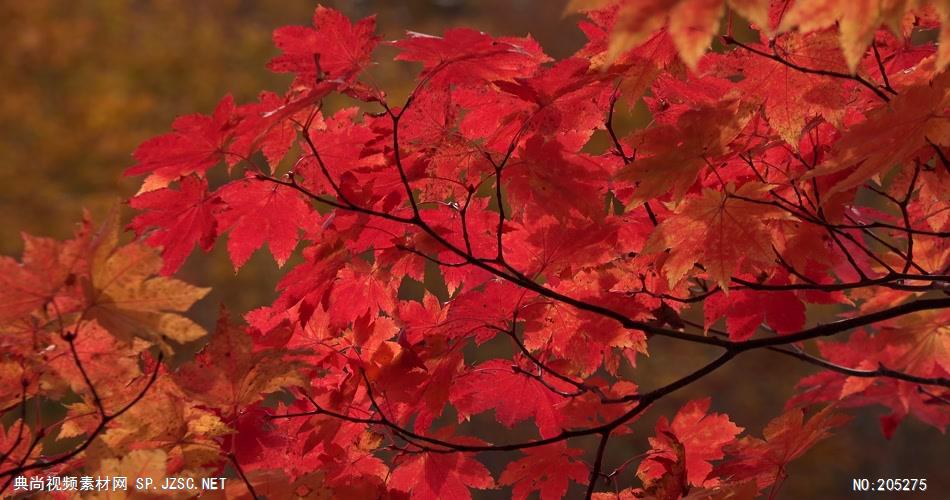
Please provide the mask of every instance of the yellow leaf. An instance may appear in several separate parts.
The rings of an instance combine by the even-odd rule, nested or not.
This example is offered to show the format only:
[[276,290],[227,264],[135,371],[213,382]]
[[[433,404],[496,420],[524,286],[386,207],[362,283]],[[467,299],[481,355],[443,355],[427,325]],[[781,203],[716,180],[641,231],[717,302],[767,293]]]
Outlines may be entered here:
[[706,51],[710,44],[714,35],[718,32],[724,9],[723,0],[687,0],[677,3],[670,12],[669,31],[681,58],[691,69],[695,70],[699,60]]
[[179,457],[187,469],[196,469],[221,460],[220,437],[234,432],[219,417],[207,409],[200,407],[200,403],[190,401],[169,378],[159,377],[141,401],[116,420],[102,436],[101,441],[115,454],[123,454],[145,442],[161,447],[174,457]]
[[769,0],[728,0],[729,6],[739,14],[765,32],[769,32],[769,23],[768,18]]
[[[879,27],[884,24],[896,30],[905,14],[918,3],[911,0],[801,0],[795,2],[783,18],[779,26],[779,32],[789,31],[795,28],[804,33],[820,30],[833,26],[837,23],[839,27],[839,42],[850,71],[854,73]],[[946,30],[946,15],[943,15],[943,25]],[[936,2],[937,8],[941,9],[941,2]],[[943,67],[938,64],[938,71]]]
[[665,24],[670,10],[677,4],[679,0],[643,0],[625,3],[619,13],[617,21],[608,46],[608,60],[613,60],[622,53],[643,43],[656,31],[662,28]]
[[778,32],[785,32],[796,28],[804,33],[820,30],[832,26],[841,15],[841,0],[804,0],[795,2],[782,18],[778,28]]
[[139,243],[133,243],[116,249],[117,227],[104,237],[93,259],[91,279],[86,285],[86,295],[91,305],[86,314],[87,318],[94,319],[111,333],[121,339],[128,341],[135,336],[159,345],[167,352],[172,352],[167,338],[180,344],[200,338],[207,333],[204,329],[181,314],[209,292],[209,288],[196,287],[176,279],[156,276],[163,262],[155,251]]
[[163,450],[157,449],[133,450],[120,458],[111,458],[103,459],[97,472],[98,476],[114,478],[119,477],[127,477],[128,485],[128,491],[121,490],[101,492],[92,498],[117,499],[129,497],[135,491],[135,478],[150,478],[153,485],[160,485],[166,476],[166,467],[167,455]]
[[[638,0],[623,2],[600,0],[571,0],[566,9],[566,13],[601,9],[613,4],[620,4],[617,20],[608,45],[607,62],[611,62],[623,53],[642,44],[654,34],[668,24],[670,35],[681,58],[688,67],[695,70],[700,59],[709,47],[712,40],[719,29],[727,0]],[[728,5],[741,15],[764,29],[768,28],[768,0],[728,0]]]
[[941,30],[939,36],[938,51],[936,65],[936,72],[943,71],[950,63],[950,3],[945,0],[932,2],[940,18],[941,26]]

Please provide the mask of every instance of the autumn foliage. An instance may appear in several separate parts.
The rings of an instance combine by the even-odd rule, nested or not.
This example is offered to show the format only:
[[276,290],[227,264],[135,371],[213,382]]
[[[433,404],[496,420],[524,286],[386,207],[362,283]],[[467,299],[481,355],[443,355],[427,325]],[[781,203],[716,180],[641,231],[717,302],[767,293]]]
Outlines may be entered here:
[[[241,104],[226,96],[211,113],[181,116],[168,133],[143,142],[126,174],[144,178],[132,200],[134,241],[123,245],[117,215],[98,225],[86,219],[67,242],[27,236],[22,260],[0,259],[0,480],[10,494],[14,477],[34,474],[232,477],[224,498],[470,498],[474,490],[506,488],[512,497],[677,498],[749,498],[776,493],[788,465],[868,407],[885,407],[881,432],[890,437],[906,417],[944,430],[950,419],[950,9],[945,2],[857,2],[850,0],[574,0],[588,43],[571,57],[555,61],[530,37],[496,37],[459,27],[436,36],[410,32],[397,41],[381,41],[372,17],[353,22],[334,10],[317,7],[312,25],[278,28],[270,70],[294,75],[290,89]],[[659,400],[742,356],[790,357],[815,368],[764,429],[748,429],[715,406],[715,393],[658,419],[648,447],[615,464],[605,458],[612,443]],[[285,271],[272,304],[239,314],[224,309],[211,335],[185,314],[208,291],[173,278],[195,248],[210,249],[224,241],[236,272],[263,246]],[[657,337],[708,348],[709,360],[700,366],[668,365],[664,384],[641,386],[636,367]],[[409,97],[394,103],[365,73],[382,49],[421,69]],[[484,414],[522,437],[496,442],[465,423]],[[650,124],[621,132],[616,121],[639,105],[650,112]],[[504,455],[507,466],[495,474],[482,462],[487,454]],[[810,313],[816,305],[834,311],[834,321],[816,322]],[[621,475],[638,477],[639,487],[615,488]],[[192,360],[183,351],[205,338],[208,342]]]

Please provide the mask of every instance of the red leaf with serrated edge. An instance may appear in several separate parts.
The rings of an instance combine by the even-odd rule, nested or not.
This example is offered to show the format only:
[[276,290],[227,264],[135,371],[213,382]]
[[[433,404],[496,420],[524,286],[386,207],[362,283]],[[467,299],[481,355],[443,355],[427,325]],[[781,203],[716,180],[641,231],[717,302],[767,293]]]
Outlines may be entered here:
[[[259,149],[264,155],[272,169],[276,169],[278,165],[290,149],[297,135],[295,120],[289,119],[288,112],[292,117],[294,109],[290,98],[283,98],[272,92],[262,92],[259,97],[259,101],[240,106],[236,112],[241,118],[234,132],[234,141],[229,145],[225,160],[232,166],[241,162],[251,160],[253,153]],[[313,126],[320,126],[322,120],[320,115],[316,115]],[[308,116],[296,116],[299,121],[305,121]]]
[[[828,195],[857,187],[873,177],[883,175],[897,163],[908,162],[917,151],[929,144],[950,146],[950,131],[946,125],[950,103],[950,73],[944,72],[933,79],[907,89],[890,102],[889,106],[874,109],[867,114],[867,120],[849,129],[836,144],[829,161],[819,168],[809,172],[808,176],[820,176],[844,172],[848,174],[844,179],[831,178],[837,181],[829,190]],[[900,137],[895,137],[890,132],[896,126],[904,130]]]
[[275,30],[273,36],[275,45],[284,52],[270,61],[267,67],[276,72],[296,74],[295,84],[311,88],[318,79],[333,79],[351,81],[370,61],[370,55],[380,39],[375,35],[375,16],[368,17],[353,25],[340,11],[318,6],[313,17],[314,28],[302,26],[287,26]]
[[661,417],[656,426],[656,437],[650,439],[653,455],[641,463],[638,473],[641,477],[660,478],[668,468],[658,457],[665,457],[670,460],[676,460],[675,447],[667,434],[673,435],[684,448],[687,479],[690,484],[696,486],[708,486],[717,484],[716,476],[710,477],[713,467],[710,461],[722,459],[724,455],[723,447],[732,441],[743,429],[730,421],[727,414],[708,413],[711,400],[708,398],[689,402],[680,409],[670,424],[665,417]]
[[291,269],[277,285],[277,289],[282,292],[280,297],[274,303],[275,309],[282,311],[292,311],[295,318],[303,325],[307,323],[314,312],[324,301],[336,275],[343,267],[346,262],[345,255],[340,243],[336,241],[326,241],[307,248],[302,251],[305,262]]
[[424,68],[423,75],[428,77],[433,83],[471,84],[483,81],[502,80],[531,75],[540,64],[549,60],[536,41],[529,37],[523,38],[506,37],[494,38],[484,33],[467,28],[452,28],[441,37],[412,32],[407,32],[407,37],[392,43],[401,51],[396,60],[421,62]]
[[[604,187],[590,182],[590,178],[602,178],[603,167],[596,161],[579,155],[566,155],[562,144],[557,141],[546,141],[540,136],[535,135],[527,140],[524,151],[510,163],[505,178],[505,187],[511,194],[511,199],[520,205],[544,207],[555,217],[567,219],[570,214],[578,212],[589,218],[596,218],[603,212]],[[574,200],[569,204],[558,203],[565,195]]]
[[153,138],[141,144],[133,155],[138,163],[126,170],[125,176],[151,174],[145,183],[152,189],[163,187],[176,178],[194,173],[202,174],[207,170],[224,159],[224,147],[230,137],[235,123],[234,114],[236,108],[233,98],[229,95],[222,99],[211,116],[196,114],[183,116],[175,120],[172,126],[174,132]]
[[[780,334],[797,331],[804,326],[806,318],[804,305],[792,291],[761,291],[745,290],[731,291],[728,295],[721,293],[712,295],[704,303],[705,325],[707,329],[719,318],[726,316],[727,329],[731,340],[737,341],[748,340],[763,322]],[[788,284],[786,279],[774,279],[768,281],[769,285]]]
[[144,211],[133,219],[130,226],[140,238],[147,234],[145,241],[151,246],[162,247],[161,253],[164,261],[160,274],[171,275],[180,268],[196,244],[207,252],[212,248],[218,235],[217,221],[214,216],[214,210],[221,204],[220,199],[208,194],[208,181],[193,175],[181,179],[179,190],[165,188],[141,194],[131,199],[129,203],[133,208]]
[[[873,336],[864,331],[855,332],[844,342],[820,342],[819,346],[822,358],[837,365],[861,371],[873,371],[881,366],[914,376],[942,378],[950,375],[946,368],[948,348],[947,312],[943,311],[927,311],[887,321]],[[892,435],[900,421],[909,415],[942,431],[950,424],[950,414],[940,402],[945,396],[935,387],[923,393],[916,383],[891,378],[861,377],[826,371],[802,379],[798,385],[802,392],[789,401],[787,406],[792,407],[820,403],[830,403],[844,407],[883,405],[893,412],[882,420],[882,430],[887,438]]]
[[[700,261],[705,267],[707,274],[723,288],[728,288],[731,278],[745,268],[751,271],[773,263],[774,256],[768,222],[785,217],[785,213],[771,205],[754,203],[746,200],[760,197],[767,186],[749,182],[735,191],[736,197],[730,196],[728,187],[722,192],[706,189],[699,198],[689,198],[679,206],[675,215],[663,221],[651,235],[643,251],[648,254],[669,248],[670,253],[663,266],[667,278],[671,287],[680,280]],[[691,234],[689,238],[683,239],[684,234]]]
[[585,463],[575,460],[583,454],[582,450],[569,448],[563,441],[554,444],[525,450],[526,456],[508,464],[500,477],[499,484],[513,487],[512,498],[522,500],[528,498],[533,491],[538,491],[542,500],[554,500],[562,498],[567,492],[570,480],[582,484],[588,479],[589,472]]
[[[319,153],[322,165],[309,154],[301,158],[296,170],[302,177],[301,183],[309,189],[319,192],[327,192],[335,194],[323,171],[324,166],[333,179],[343,179],[345,175],[352,179],[355,172],[367,171],[384,162],[382,155],[367,150],[369,144],[377,138],[374,132],[365,124],[357,123],[357,108],[344,108],[335,113],[332,117],[327,118],[324,123],[317,123],[310,131],[310,138]],[[347,191],[348,199],[356,204],[366,202]],[[301,139],[301,149],[310,153],[309,144]],[[339,187],[344,182],[336,182]],[[350,186],[342,186],[344,190]]]
[[398,283],[381,279],[377,269],[372,269],[362,263],[355,264],[341,270],[337,277],[330,295],[331,304],[336,305],[329,310],[331,318],[338,324],[344,325],[363,315],[380,311],[391,313],[394,308],[394,288]]
[[88,234],[79,234],[75,239],[64,242],[31,236],[23,233],[24,249],[20,263],[11,257],[0,256],[0,321],[5,323],[28,313],[52,300],[57,294],[70,288],[66,286],[70,277],[88,265],[88,256],[85,251]]
[[522,373],[517,372],[512,368],[513,362],[504,360],[492,360],[476,366],[468,373],[457,378],[451,390],[450,401],[458,409],[460,421],[472,415],[491,409],[495,409],[495,416],[498,421],[509,428],[522,421],[533,420],[543,438],[558,434],[561,430],[562,417],[558,408],[568,403],[569,399],[557,394],[540,382]]
[[760,488],[766,487],[779,478],[786,465],[806,452],[818,442],[830,436],[830,431],[848,422],[850,417],[833,411],[830,406],[821,410],[806,420],[802,409],[793,409],[772,420],[763,431],[764,441],[749,437],[744,438],[735,445],[730,446],[730,459],[715,469],[714,474],[723,477],[729,477],[736,482],[755,479]]
[[211,340],[196,357],[195,362],[183,367],[175,373],[174,378],[179,387],[191,397],[210,407],[220,410],[224,416],[234,418],[244,413],[244,409],[255,404],[266,395],[286,387],[303,385],[300,371],[302,364],[285,358],[286,352],[279,349],[255,349],[251,336],[243,326],[232,323],[226,310],[221,308],[216,330]]
[[446,319],[439,328],[446,337],[453,338],[475,336],[478,343],[482,343],[494,337],[499,331],[513,316],[518,308],[530,295],[523,290],[505,281],[492,280],[483,285],[461,293],[451,301]]
[[[411,454],[394,468],[388,484],[396,490],[409,493],[411,500],[429,500],[450,499],[467,500],[472,498],[470,488],[481,489],[491,489],[496,485],[488,470],[470,454],[456,453]],[[435,436],[444,439],[453,439],[448,429],[442,429]],[[469,444],[475,444],[470,439]],[[453,438],[457,441],[461,438]]]
[[[807,121],[818,115],[831,123],[840,124],[849,99],[853,99],[854,87],[844,80],[798,71],[784,64],[764,58],[747,50],[739,48],[730,53],[724,61],[735,73],[744,77],[739,86],[747,100],[762,104],[765,116],[776,133],[793,146],[797,145]],[[756,50],[768,52],[774,51],[786,60],[805,68],[819,67],[846,73],[847,68],[833,33],[822,32],[806,34],[793,33],[781,36],[772,41],[772,46],[754,44]]]
[[230,230],[227,247],[236,271],[248,260],[252,253],[266,242],[276,262],[282,266],[290,256],[297,244],[300,230],[306,227],[308,220],[316,215],[297,190],[270,182],[249,177],[242,180],[231,182],[215,192],[225,205],[217,212],[217,221],[221,231]]

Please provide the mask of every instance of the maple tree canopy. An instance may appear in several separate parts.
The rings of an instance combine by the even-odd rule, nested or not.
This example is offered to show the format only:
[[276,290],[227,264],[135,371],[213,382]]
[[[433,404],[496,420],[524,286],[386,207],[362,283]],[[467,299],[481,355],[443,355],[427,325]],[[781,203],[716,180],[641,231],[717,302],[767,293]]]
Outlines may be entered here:
[[[68,242],[26,236],[22,260],[0,259],[0,479],[9,493],[14,477],[32,474],[229,477],[226,498],[470,498],[474,490],[509,488],[512,496],[624,498],[751,498],[781,483],[786,466],[869,405],[887,408],[881,428],[889,437],[908,416],[943,430],[950,421],[950,9],[946,1],[858,2],[851,0],[574,0],[568,9],[585,12],[586,45],[565,60],[551,59],[531,37],[497,37],[461,27],[436,36],[410,32],[392,43],[380,40],[372,17],[353,22],[334,10],[317,6],[312,25],[278,28],[272,71],[293,74],[291,88],[242,104],[226,96],[211,113],[181,116],[165,134],[142,143],[127,174],[145,178],[132,200],[134,242],[121,246],[116,216],[97,226],[86,220]],[[649,446],[620,463],[605,458],[612,442],[657,401],[696,382],[740,356],[791,357],[814,369],[765,429],[746,429],[711,397],[694,399],[657,421]],[[185,312],[209,291],[171,278],[197,246],[208,251],[223,238],[236,271],[264,245],[284,272],[273,303],[235,317],[226,311],[196,359],[169,363],[185,346],[207,335]],[[668,363],[664,384],[639,380],[636,367],[656,337],[708,349],[708,361],[695,367]],[[409,97],[396,103],[363,75],[381,44],[419,72]],[[501,427],[527,429],[518,440],[494,441],[466,422],[488,415]],[[651,123],[622,134],[613,124],[636,105],[649,111]],[[838,316],[821,324],[809,317],[811,304],[823,304]],[[488,453],[508,460],[499,474],[483,464]],[[617,491],[615,480],[636,474],[642,484]],[[33,409],[53,406],[56,416],[38,420]]]

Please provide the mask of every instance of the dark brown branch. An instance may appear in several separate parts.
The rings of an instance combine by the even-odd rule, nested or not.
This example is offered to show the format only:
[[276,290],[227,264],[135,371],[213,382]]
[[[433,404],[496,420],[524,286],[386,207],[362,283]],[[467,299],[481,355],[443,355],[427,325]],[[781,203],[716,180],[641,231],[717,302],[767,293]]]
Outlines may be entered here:
[[400,178],[406,192],[413,214],[413,219],[420,219],[419,208],[406,173],[402,163],[399,141],[399,122],[402,115],[409,107],[414,100],[414,92],[408,99],[402,110],[398,114],[394,114],[385,101],[380,101],[387,113],[390,117],[393,125],[392,139],[392,143],[394,159]]
[[[906,274],[912,267],[925,275],[928,271],[913,261],[913,243],[909,240],[907,248],[912,252],[909,255],[904,251],[879,236],[869,229],[863,228],[860,230],[875,241],[876,241],[899,257],[905,260],[905,265],[901,271]],[[855,220],[849,213],[844,216],[850,221],[855,222]],[[912,239],[914,234],[907,232],[908,236]]]
[[[845,258],[861,280],[864,281],[869,279],[867,275],[844,244],[838,237],[839,234],[846,234],[844,233],[840,233],[830,228],[826,228],[827,233]],[[894,272],[893,268],[888,271]]]
[[503,241],[504,225],[506,217],[502,192],[502,168],[497,166],[494,168],[495,174],[495,191],[498,213],[498,218],[496,230],[496,246],[497,244],[496,259],[500,262],[505,262]]
[[950,173],[950,160],[939,146],[935,143],[928,138],[930,137],[925,137],[925,139],[929,145],[933,148],[941,163],[946,170],[949,175]]
[[770,59],[802,73],[811,74],[855,81],[869,90],[882,100],[886,102],[890,100],[886,93],[870,82],[859,76],[846,73],[828,70],[803,67],[784,58],[775,53],[768,53],[745,44],[728,35],[724,35],[722,38],[725,43],[738,46],[757,55]]
[[468,265],[470,264],[466,261],[454,263],[450,262],[446,262],[426,254],[418,250],[399,244],[394,247],[423,258],[426,260],[443,267],[460,267]]
[[950,405],[950,398],[934,393],[930,391],[924,387],[918,387],[918,392],[919,392],[928,396],[932,399],[933,402],[938,402],[943,404]]
[[485,154],[486,159],[492,166],[494,170],[495,186],[495,195],[498,206],[498,220],[496,228],[496,243],[497,247],[496,256],[496,261],[505,264],[503,244],[503,236],[504,222],[507,217],[505,212],[502,191],[502,173],[509,160],[511,159],[516,148],[521,138],[528,128],[534,116],[532,114],[522,125],[518,132],[514,135],[507,148],[505,154],[500,162],[496,162],[488,151]]
[[543,373],[540,369],[538,373],[532,373],[522,368],[516,364],[512,364],[511,368],[516,373],[518,373],[528,377],[536,381],[553,393],[566,398],[575,397],[587,392],[579,388],[572,392],[567,392],[554,387],[551,383],[544,379]]
[[936,298],[934,299],[922,299],[863,315],[813,327],[799,332],[781,336],[749,340],[741,342],[732,343],[732,348],[742,351],[772,346],[785,345],[812,339],[831,336],[852,329],[920,311],[950,308],[950,298]]
[[537,380],[554,392],[560,395],[568,397],[579,395],[588,392],[593,392],[599,396],[603,402],[610,402],[609,398],[598,388],[575,380],[551,368],[531,353],[517,335],[515,331],[515,321],[513,321],[510,329],[502,329],[495,327],[490,327],[506,334],[514,341],[520,352],[541,370],[555,378],[571,385],[575,387],[577,391],[573,394],[565,393],[552,387],[544,381],[542,377],[531,374],[518,368],[519,371]]
[[[891,267],[889,263],[873,252],[853,235],[848,232],[838,229],[832,229],[831,231],[840,235],[849,241],[871,259],[878,263],[882,267],[890,273],[894,273],[897,271]],[[893,248],[888,244],[889,249],[900,254],[900,250]]]
[[[398,137],[394,131],[393,146],[396,150],[395,159],[405,189],[410,196],[410,203],[413,207],[413,217],[405,218],[382,213],[362,207],[348,206],[344,208],[372,215],[375,215],[415,226],[421,230],[445,248],[470,264],[528,290],[579,309],[614,319],[626,328],[640,330],[647,333],[730,349],[747,350],[751,344],[739,346],[731,342],[709,337],[687,334],[676,330],[666,329],[641,321],[634,320],[621,313],[610,308],[564,295],[536,282],[501,260],[500,264],[507,272],[493,266],[451,243],[420,217],[398,152],[399,148]],[[866,252],[848,233],[828,229],[862,278],[862,283],[870,281],[837,238],[835,232],[848,238]],[[384,103],[382,104],[393,119],[394,129],[398,129],[398,120],[405,108],[397,115]],[[305,194],[312,197],[316,195],[298,186],[291,177],[291,182],[286,184],[293,186]],[[804,335],[813,335],[813,331],[808,330],[798,333]],[[504,162],[510,157],[513,146],[510,146]],[[829,227],[826,221],[820,220],[816,222]],[[808,214],[795,214],[801,217],[810,218]],[[770,203],[759,200],[750,200],[761,203]],[[283,182],[274,179],[270,179],[275,182]],[[793,338],[786,336],[781,339]],[[328,174],[328,169],[323,169]]]
[[593,466],[591,470],[589,481],[585,496],[585,499],[589,500],[591,499],[595,489],[597,481],[601,475],[601,471],[603,466],[603,462],[606,449],[610,435],[610,430],[602,433],[595,455],[595,458]]
[[[850,376],[865,378],[890,378],[923,385],[928,385],[950,387],[950,378],[942,377],[921,377],[888,368],[882,365],[874,370],[866,370],[856,369],[836,364],[816,356],[811,355],[794,345],[790,347],[768,347],[767,350],[791,357],[816,366]],[[728,332],[712,328],[705,328],[708,332],[728,338]],[[704,325],[682,318],[683,323],[700,329],[704,329]]]
[[[636,152],[632,156],[628,156],[625,152],[613,127],[613,118],[617,100],[618,100],[618,93],[616,88],[613,93],[609,104],[608,113],[605,124],[605,127],[612,141],[615,153],[622,159],[625,165],[629,165],[635,160]],[[650,220],[655,228],[659,223],[655,214],[648,202],[644,202],[644,208]]]
[[774,284],[758,283],[738,278],[732,278],[731,282],[742,286],[729,288],[732,289],[745,288],[758,291],[776,291],[809,290],[830,292],[848,290],[873,286],[883,286],[891,288],[916,291],[933,289],[933,287],[919,287],[903,284],[904,281],[950,282],[950,276],[944,275],[922,275],[893,272],[877,278],[867,278],[853,282],[841,283],[808,283]]
[[894,95],[898,94],[891,86],[889,80],[888,75],[885,69],[881,56],[877,47],[876,42],[872,41],[871,45],[872,49],[883,83],[882,88],[886,91]]
[[[310,121],[305,124],[295,123],[301,128],[302,134],[307,145],[318,164],[323,175],[331,187],[337,198],[343,202],[347,206],[355,206],[355,204],[348,200],[340,187],[333,178],[328,169],[310,135]],[[291,181],[295,180],[291,174]]]
[[[537,447],[562,441],[571,438],[611,432],[644,411],[653,402],[702,378],[725,364],[737,354],[729,351],[693,372],[671,383],[640,396],[632,397],[631,401],[637,400],[637,404],[627,412],[613,420],[597,426],[573,430],[565,430],[552,437],[529,441],[497,445],[474,445],[452,442],[421,435],[403,428],[380,413],[378,418],[364,418],[347,415],[323,408],[311,399],[316,409],[309,411],[269,416],[273,419],[290,418],[318,415],[325,415],[351,422],[383,426],[389,428],[399,436],[441,447],[445,450],[459,452],[511,451]],[[372,393],[371,387],[367,386],[368,394]],[[376,399],[371,396],[371,402]],[[374,403],[378,410],[379,406]]]
[[[806,212],[799,211],[801,207],[797,207],[792,203],[777,194],[772,190],[770,194],[782,202],[770,201],[746,197],[733,193],[727,193],[728,197],[737,199],[751,203],[776,207],[806,222],[823,227],[839,230],[846,229],[872,229],[876,228],[887,229],[892,229],[898,231],[905,232],[909,229],[901,226],[876,221],[866,224],[844,224],[832,223],[813,216]],[[933,231],[913,228],[909,228],[911,233],[919,235],[938,237],[950,237],[950,231]]]
[[950,378],[942,377],[921,377],[891,369],[881,364],[875,370],[861,370],[839,365],[807,353],[798,349],[776,348],[769,349],[783,354],[829,370],[849,376],[863,378],[889,378],[924,385],[941,386],[950,388]]
[[[859,229],[903,258],[907,257],[904,253],[872,232],[869,228],[876,227],[890,228],[910,234],[918,232],[925,234],[937,235],[928,231],[916,230],[910,227],[909,222],[904,227],[882,223],[863,224],[832,224],[825,219],[823,212],[819,208],[817,217],[810,214],[800,201],[798,207],[789,208],[790,203],[772,190],[769,194],[780,201],[768,201],[755,199],[733,194],[728,194],[731,197],[752,203],[777,207],[804,221],[823,227],[863,282],[868,279],[867,275],[844,245],[839,236],[848,240],[858,249],[892,274],[897,272],[888,263],[861,243],[852,235],[842,229]],[[920,272],[926,272],[919,266],[915,266]],[[855,222],[853,218],[847,216],[850,221]],[[905,272],[911,266],[906,266]]]
[[[807,339],[835,334],[853,328],[852,323],[861,326],[920,310],[950,307],[950,303],[944,302],[950,299],[935,299],[920,301],[877,312],[869,315],[834,323],[773,339],[762,339],[740,343],[735,343],[715,338],[689,334],[674,330],[658,327],[642,321],[634,320],[621,313],[607,307],[573,298],[552,290],[525,277],[504,272],[475,257],[454,245],[421,219],[407,219],[386,214],[386,218],[416,226],[445,248],[471,264],[505,280],[546,297],[588,312],[593,313],[616,320],[625,328],[641,330],[647,333],[703,344],[729,348],[736,346],[742,351],[756,346],[755,342],[768,342],[764,345],[779,345],[799,341],[790,339],[802,336]],[[944,277],[892,274],[887,275],[888,279],[938,280],[944,280]],[[739,282],[746,286],[757,286],[763,289],[777,289],[751,283]],[[868,279],[861,284],[875,284],[876,280]],[[365,213],[378,214],[371,210],[359,209]],[[303,193],[309,196],[315,196],[304,188]],[[271,178],[267,178],[273,182],[284,182]],[[795,284],[781,287],[787,290]],[[356,210],[353,206],[346,208]],[[285,183],[292,186],[296,183]]]
[[910,215],[909,214],[908,205],[915,189],[915,187],[921,168],[920,164],[916,163],[912,179],[905,195],[899,204],[903,222],[906,229],[906,252],[905,265],[901,271],[907,273],[912,266],[924,273],[923,269],[914,261],[914,234],[910,231],[911,227]]
[[831,224],[828,226],[837,229],[872,229],[876,228],[889,229],[906,232],[917,235],[919,235],[946,238],[950,237],[950,232],[946,231],[932,231],[913,228],[907,228],[891,224],[879,222],[874,222],[866,224]]
[[104,407],[101,399],[96,389],[82,363],[75,346],[76,333],[66,333],[63,337],[66,342],[68,343],[73,360],[93,398],[95,406],[103,418],[108,415]]
[[467,194],[466,199],[459,211],[460,217],[460,225],[461,223],[463,241],[465,246],[466,254],[474,255],[469,232],[467,220],[467,212],[472,198],[475,192],[475,187],[470,185],[467,190]]
[[253,499],[257,500],[260,498],[254,489],[251,483],[244,472],[238,461],[236,457],[233,453],[229,453],[228,457],[230,461],[233,465],[239,477],[241,478]]
[[[39,460],[31,464],[25,464],[25,461],[16,467],[0,471],[0,477],[13,476],[21,474],[26,471],[43,468],[48,468],[68,461],[89,447],[92,443],[105,429],[110,422],[118,418],[137,404],[146,394],[156,380],[162,364],[163,354],[159,353],[156,360],[154,369],[142,390],[130,401],[114,413],[105,413],[101,415],[100,422],[80,445],[71,451],[52,460]],[[35,441],[25,457],[28,457],[30,453],[37,443]],[[41,437],[44,433],[42,428],[37,437]],[[1,492],[9,485],[9,480]]]
[[339,209],[346,210],[377,217],[401,223],[411,223],[413,219],[403,217],[395,216],[389,213],[377,211],[372,209],[356,205],[350,205],[336,202],[333,200],[314,193],[308,189],[296,182],[296,175],[290,175],[290,181],[284,181],[273,177],[262,175],[256,175],[257,179],[271,182],[293,188],[304,195],[313,200]]

